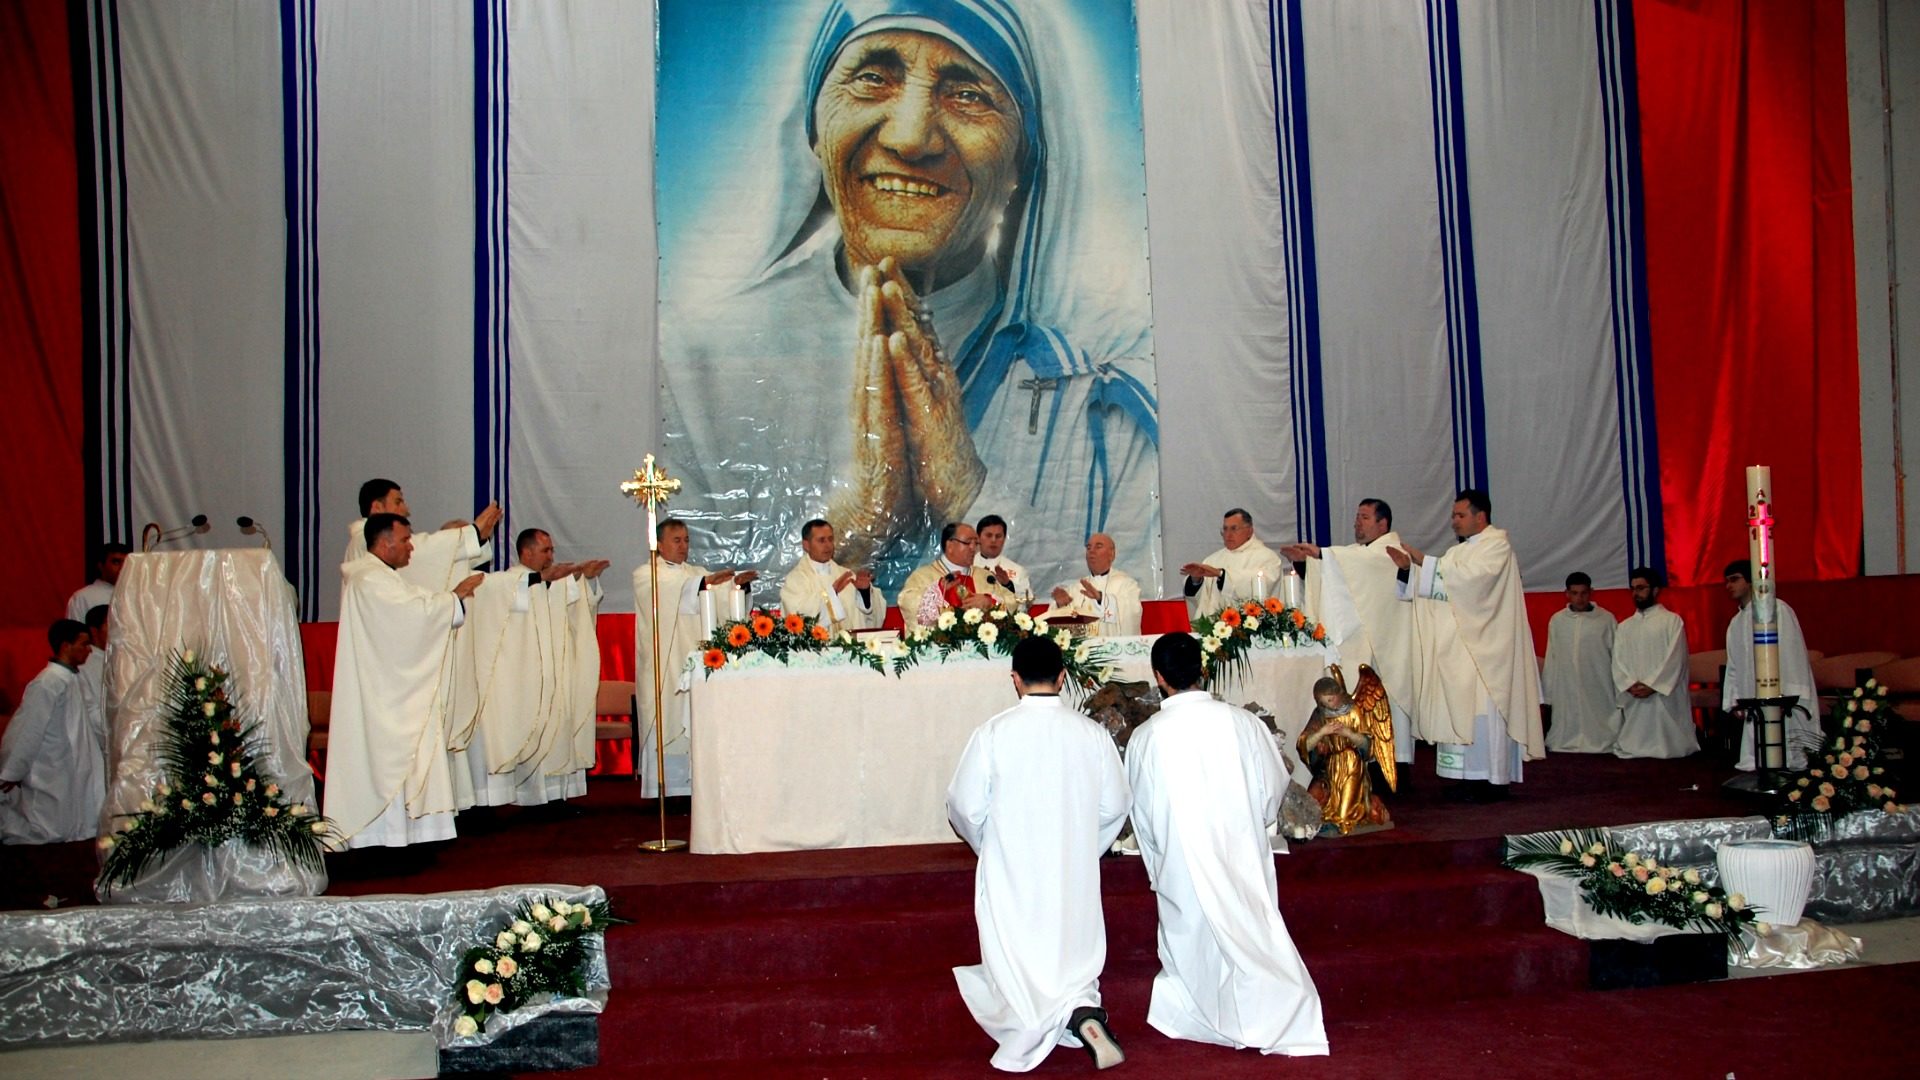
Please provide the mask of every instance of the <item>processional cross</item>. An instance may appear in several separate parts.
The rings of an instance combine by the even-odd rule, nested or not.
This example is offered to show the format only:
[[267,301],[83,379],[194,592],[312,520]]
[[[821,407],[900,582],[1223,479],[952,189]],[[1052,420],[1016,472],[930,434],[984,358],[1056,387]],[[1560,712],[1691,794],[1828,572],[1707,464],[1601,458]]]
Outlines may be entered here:
[[655,464],[655,456],[649,452],[644,458],[642,467],[634,472],[633,478],[620,484],[620,492],[646,508],[648,518],[647,534],[650,551],[657,550],[657,508],[680,490],[682,481],[670,477]]
[[666,836],[666,813],[667,783],[665,767],[663,709],[664,701],[660,635],[659,600],[658,507],[681,489],[681,481],[670,477],[655,464],[655,456],[649,452],[632,478],[620,485],[620,492],[646,508],[651,588],[649,597],[652,620],[653,690],[656,770],[660,829],[659,839],[644,842],[639,846],[643,851],[664,852],[686,848],[686,842]]

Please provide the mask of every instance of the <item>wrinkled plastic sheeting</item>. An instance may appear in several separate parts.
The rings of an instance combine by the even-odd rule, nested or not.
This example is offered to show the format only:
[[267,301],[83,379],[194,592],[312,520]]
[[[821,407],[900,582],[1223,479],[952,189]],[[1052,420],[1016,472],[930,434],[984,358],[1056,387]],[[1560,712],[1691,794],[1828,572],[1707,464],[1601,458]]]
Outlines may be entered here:
[[231,840],[214,848],[189,843],[166,854],[131,884],[108,890],[103,883],[95,882],[96,896],[104,903],[144,903],[209,904],[236,898],[314,897],[326,891],[328,876],[324,867],[309,869],[294,865],[272,851]]
[[1817,846],[1814,879],[1804,914],[1820,920],[1841,923],[1876,921],[1920,913],[1920,843],[1913,839],[1903,843],[1834,844]]
[[1729,963],[1742,968],[1808,969],[1840,964],[1860,959],[1862,954],[1862,940],[1826,927],[1812,919],[1804,918],[1796,924],[1788,926],[1770,926],[1768,932],[1748,934],[1729,942]]
[[[289,800],[317,810],[312,773],[306,761],[309,729],[303,659],[293,589],[272,552],[266,549],[222,549],[129,555],[115,591],[110,612],[112,639],[105,686],[110,737],[110,769],[101,832],[112,833],[119,817],[135,813],[166,775],[161,756],[167,720],[168,673],[176,653],[193,650],[204,663],[229,672],[228,690],[240,722],[257,726],[252,745],[264,774],[275,777]],[[99,897],[104,902],[209,900],[208,888],[245,886],[262,879],[258,868],[240,865],[212,870],[188,858],[156,861],[130,886]],[[313,884],[310,874],[299,878],[281,875],[266,883],[274,896]],[[227,844],[213,854],[215,860],[235,859],[243,849]],[[326,887],[322,874],[313,894]]]
[[1656,859],[1661,865],[1712,871],[1717,878],[1716,856],[1719,846],[1726,841],[1771,838],[1772,832],[1765,819],[1758,817],[1738,817],[1655,822],[1611,827],[1604,830],[1610,842],[1620,851],[1631,851]]
[[[603,902],[600,887],[540,885],[421,896],[325,897],[236,901],[209,905],[139,905],[0,914],[0,1048],[102,1041],[220,1038],[358,1030],[447,1030],[457,1014],[453,988],[466,950],[491,940],[522,905],[536,901]],[[476,1046],[550,1011],[601,1012],[610,986],[602,934],[587,938],[586,999],[535,1002],[491,1022],[485,1036],[458,1042]]]

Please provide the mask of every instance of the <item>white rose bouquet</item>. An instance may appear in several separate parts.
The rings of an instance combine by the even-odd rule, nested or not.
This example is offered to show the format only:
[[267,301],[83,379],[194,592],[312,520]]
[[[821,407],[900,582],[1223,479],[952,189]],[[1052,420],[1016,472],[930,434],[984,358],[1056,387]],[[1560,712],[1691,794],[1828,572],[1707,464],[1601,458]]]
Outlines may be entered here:
[[465,950],[452,995],[463,1011],[453,1024],[456,1035],[467,1036],[482,1033],[493,1014],[513,1011],[539,994],[580,997],[585,991],[583,972],[590,958],[587,939],[619,921],[606,903],[576,904],[557,897],[524,905],[490,941]]

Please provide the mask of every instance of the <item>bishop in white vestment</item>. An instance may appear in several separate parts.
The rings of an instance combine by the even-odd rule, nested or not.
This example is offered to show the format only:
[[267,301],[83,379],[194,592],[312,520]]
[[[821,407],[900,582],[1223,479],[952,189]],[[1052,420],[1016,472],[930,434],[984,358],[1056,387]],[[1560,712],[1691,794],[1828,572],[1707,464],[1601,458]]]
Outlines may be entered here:
[[63,619],[53,624],[48,635],[53,657],[25,688],[19,706],[0,740],[0,844],[42,844],[89,840],[98,835],[105,792],[105,748],[89,715],[88,696],[79,668],[86,663],[91,646],[83,623]]
[[1007,1071],[1028,1071],[1043,1061],[1054,1046],[1081,1043],[1069,1026],[1077,1010],[1100,1007],[1098,980],[1106,953],[1099,859],[1118,835],[1129,809],[1129,788],[1113,739],[1096,723],[1060,698],[1064,669],[1059,648],[1044,636],[1022,640],[1012,657],[1018,704],[986,721],[971,735],[947,793],[948,814],[956,831],[979,854],[974,895],[982,962],[953,970],[961,993],[976,1020],[999,1045],[991,1064]]
[[1306,611],[1326,628],[1329,642],[1337,648],[1343,663],[1355,669],[1362,663],[1372,667],[1387,690],[1394,737],[1394,758],[1399,763],[1414,762],[1417,729],[1412,718],[1420,669],[1413,608],[1400,602],[1397,570],[1386,549],[1402,547],[1400,535],[1392,527],[1392,508],[1382,500],[1369,498],[1359,502],[1354,519],[1354,544],[1323,547],[1305,542],[1281,547],[1282,557],[1307,564],[1304,585]]
[[850,570],[834,560],[836,541],[833,525],[817,518],[802,526],[803,558],[787,573],[780,590],[781,611],[813,618],[837,631],[878,628],[885,621],[887,604],[884,595],[874,586],[871,570]]
[[1088,539],[1086,547],[1087,576],[1062,583],[1052,590],[1053,604],[1043,615],[1050,619],[1064,615],[1092,617],[1095,621],[1088,624],[1088,636],[1112,637],[1135,636],[1141,634],[1142,608],[1139,583],[1124,571],[1112,568],[1117,554],[1112,537],[1097,533]]
[[[667,717],[665,750],[668,795],[691,794],[687,692],[681,681],[684,665],[706,633],[700,598],[703,592],[712,593],[716,622],[725,621],[732,606],[732,596],[738,589],[750,587],[757,575],[754,571],[712,570],[690,562],[690,531],[684,522],[670,518],[657,524],[661,678],[661,704]],[[655,744],[653,570],[645,562],[632,574],[636,609],[636,693],[641,743],[638,749],[644,790],[657,792],[659,767]]]
[[1620,621],[1614,637],[1612,672],[1622,722],[1614,753],[1621,758],[1676,758],[1695,753],[1699,748],[1691,711],[1685,631],[1682,619],[1657,601],[1663,583],[1655,571],[1642,568],[1629,573],[1636,611]]
[[898,601],[903,618],[908,625],[932,626],[943,609],[951,607],[1014,607],[1014,596],[1010,587],[976,564],[978,540],[972,526],[960,521],[944,526],[940,539],[942,554],[932,562],[913,571],[903,584]]
[[324,809],[349,847],[399,846],[454,837],[456,798],[447,746],[455,673],[452,632],[465,621],[465,601],[479,585],[482,575],[472,574],[449,591],[435,592],[407,582],[398,571],[410,557],[406,520],[378,513],[367,520],[367,533],[373,540],[369,553],[344,565]]
[[1187,578],[1184,590],[1191,618],[1212,615],[1226,606],[1251,599],[1263,601],[1277,587],[1282,571],[1281,556],[1255,537],[1251,517],[1247,510],[1236,508],[1225,514],[1221,531],[1224,546],[1207,556],[1203,562],[1186,564],[1180,571]]
[[1201,647],[1192,636],[1168,634],[1154,642],[1151,666],[1166,698],[1158,713],[1132,732],[1125,761],[1133,794],[1132,821],[1159,910],[1157,945],[1162,970],[1154,977],[1148,1023],[1170,1037],[1297,1056],[1329,1053],[1319,994],[1292,942],[1279,909],[1273,852],[1267,827],[1276,822],[1288,778],[1273,736],[1257,718],[1198,689]]
[[1408,572],[1401,591],[1402,598],[1414,602],[1422,666],[1414,715],[1420,736],[1437,744],[1436,771],[1441,777],[1505,785],[1523,780],[1523,761],[1543,758],[1545,749],[1540,710],[1539,671],[1525,605],[1519,568],[1506,530],[1490,525],[1490,501],[1484,492],[1468,488],[1455,500],[1450,521],[1459,543],[1440,556],[1428,555],[1405,545],[1387,551],[1397,567]]
[[[1805,712],[1793,711],[1786,716],[1786,765],[1793,770],[1804,768],[1809,748],[1817,748],[1822,740],[1818,692],[1805,639],[1795,612],[1786,602],[1775,597],[1780,696],[1795,696]],[[1726,662],[1722,685],[1722,710],[1732,711],[1740,700],[1756,697],[1752,634],[1751,568],[1749,560],[1738,560],[1725,569],[1725,586],[1739,608],[1726,629]],[[1754,770],[1753,724],[1744,724],[1736,768],[1744,772]]]
[[1551,617],[1541,689],[1552,710],[1552,724],[1545,737],[1550,752],[1605,753],[1613,751],[1619,733],[1620,712],[1615,700],[1612,659],[1616,623],[1613,616],[1591,603],[1591,577],[1578,571],[1567,578],[1566,593],[1569,605]]

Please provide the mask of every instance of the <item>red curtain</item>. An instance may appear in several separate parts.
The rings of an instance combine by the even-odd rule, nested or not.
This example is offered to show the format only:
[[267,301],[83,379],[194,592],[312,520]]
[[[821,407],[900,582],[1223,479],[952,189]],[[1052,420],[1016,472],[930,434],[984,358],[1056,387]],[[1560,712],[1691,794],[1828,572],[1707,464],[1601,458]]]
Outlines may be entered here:
[[1849,577],[1859,571],[1862,510],[1843,5],[1755,0],[1636,0],[1636,31],[1653,369],[1669,574],[1676,585],[1717,582],[1725,562],[1747,555],[1744,466],[1769,463],[1774,472],[1781,578]]
[[74,116],[65,4],[54,0],[0,4],[0,166],[0,364],[4,364],[0,409],[0,501],[31,536],[16,538],[29,552],[33,572],[13,573],[0,596],[0,624],[43,628],[62,613],[68,593],[85,582],[83,442],[84,418]]

